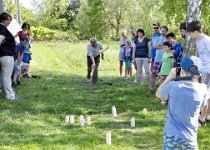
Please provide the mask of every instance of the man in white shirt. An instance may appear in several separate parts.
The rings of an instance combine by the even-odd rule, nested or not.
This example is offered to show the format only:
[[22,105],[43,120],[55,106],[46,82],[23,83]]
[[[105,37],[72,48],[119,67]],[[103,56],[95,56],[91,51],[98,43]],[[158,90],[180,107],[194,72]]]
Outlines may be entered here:
[[[201,22],[197,21],[193,21],[187,25],[187,30],[192,38],[196,40],[197,52],[198,56],[202,61],[203,66],[201,72],[202,72],[201,77],[201,81],[207,85],[209,89],[210,90],[210,53],[210,37],[206,35],[205,35],[201,32],[201,28],[202,28]],[[208,101],[208,105],[204,108],[201,114],[199,119],[199,123],[202,125],[204,125],[208,122],[210,122],[210,98]],[[210,91],[209,92],[210,95]]]
[[110,47],[108,47],[104,49],[103,48],[102,44],[101,43],[97,41],[96,37],[92,37],[90,38],[90,42],[87,46],[87,61],[88,71],[87,78],[90,79],[91,77],[91,73],[93,69],[92,84],[95,85],[97,83],[98,79],[98,68],[100,61],[100,53],[102,53],[108,49]]

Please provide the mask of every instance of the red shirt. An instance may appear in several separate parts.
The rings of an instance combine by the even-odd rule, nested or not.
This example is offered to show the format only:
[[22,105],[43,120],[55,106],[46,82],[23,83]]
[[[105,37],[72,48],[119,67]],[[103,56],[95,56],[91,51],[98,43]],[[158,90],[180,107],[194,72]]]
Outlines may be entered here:
[[20,40],[25,34],[30,40],[30,33],[28,32],[24,33],[23,31],[19,31],[18,34]]

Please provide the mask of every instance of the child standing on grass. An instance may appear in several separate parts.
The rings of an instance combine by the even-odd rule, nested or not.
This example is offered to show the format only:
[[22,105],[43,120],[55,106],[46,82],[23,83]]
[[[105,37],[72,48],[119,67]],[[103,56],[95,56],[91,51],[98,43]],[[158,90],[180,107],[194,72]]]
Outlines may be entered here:
[[29,41],[26,47],[22,57],[22,61],[25,63],[28,63],[29,64],[28,69],[28,70],[25,75],[25,77],[30,78],[31,78],[31,76],[29,72],[30,70],[30,62],[32,59],[31,55],[32,55],[31,49],[31,45],[30,44],[32,39],[30,35],[30,24],[26,22],[24,22],[21,27],[22,30],[17,33],[14,37],[16,38],[18,36],[21,42],[21,38],[25,36],[26,37],[30,40]]
[[173,55],[172,44],[168,41],[164,42],[163,45],[164,53],[162,59],[162,64],[160,74],[160,84],[164,81],[169,74],[171,70],[173,67],[173,65],[175,61]]
[[17,58],[15,58],[14,68],[13,73],[13,78],[12,87],[14,88],[20,85],[21,67],[22,59],[22,58],[24,51],[25,51],[28,44],[29,40],[27,37],[23,36],[22,38],[21,36],[20,43],[16,46],[16,50]]
[[167,118],[164,129],[164,150],[176,150],[180,149],[185,150],[198,150],[197,141],[198,121],[199,113],[204,107],[207,103],[208,97],[209,97],[207,87],[205,84],[199,83],[200,73],[202,66],[201,60],[197,57],[193,56],[188,56],[190,57],[185,57],[181,63],[181,67],[180,78],[176,79],[176,68],[173,68],[170,73],[162,84],[161,84],[156,93],[157,97],[163,100],[167,100],[169,97],[168,109],[168,113]]
[[123,54],[125,63],[125,67],[126,79],[129,79],[132,75],[132,68],[131,64],[132,60],[133,46],[132,48],[131,42],[132,42],[130,38],[127,38],[126,42],[126,46],[122,47],[124,48],[124,52]]

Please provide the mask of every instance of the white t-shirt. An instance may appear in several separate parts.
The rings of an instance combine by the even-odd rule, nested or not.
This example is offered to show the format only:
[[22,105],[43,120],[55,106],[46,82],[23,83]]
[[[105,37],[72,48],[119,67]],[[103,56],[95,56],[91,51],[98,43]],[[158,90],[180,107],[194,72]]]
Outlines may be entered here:
[[204,73],[210,73],[210,37],[205,35],[204,36],[202,39],[198,40],[196,40],[196,44],[199,58],[202,60],[202,70],[200,70]]
[[103,49],[103,47],[101,43],[99,42],[98,41],[95,47],[94,47],[90,44],[88,44],[87,49],[87,55],[90,56],[96,57],[99,55],[99,51],[102,49]]

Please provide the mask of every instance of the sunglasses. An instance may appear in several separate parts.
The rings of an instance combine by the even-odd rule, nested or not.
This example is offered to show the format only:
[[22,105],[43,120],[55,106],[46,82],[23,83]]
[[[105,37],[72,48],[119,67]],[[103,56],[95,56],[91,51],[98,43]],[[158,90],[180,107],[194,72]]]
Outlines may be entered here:
[[152,29],[159,29],[159,27],[155,27]]
[[29,28],[29,26],[25,26],[24,28]]

